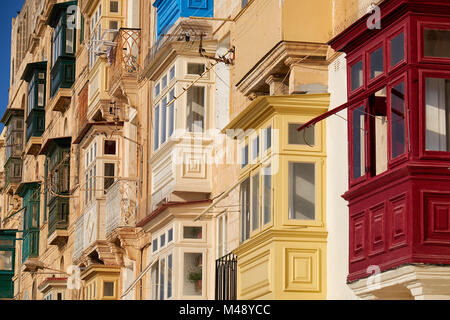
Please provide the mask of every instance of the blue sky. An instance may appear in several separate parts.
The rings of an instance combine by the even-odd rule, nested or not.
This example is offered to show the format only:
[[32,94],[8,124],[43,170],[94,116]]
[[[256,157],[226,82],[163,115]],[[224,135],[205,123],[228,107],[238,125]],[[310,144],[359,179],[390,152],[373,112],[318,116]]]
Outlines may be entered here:
[[[10,0],[6,1],[2,1],[0,13],[0,28],[1,32],[0,41],[0,108],[0,118],[3,114],[8,104],[8,92],[10,80],[10,70],[11,38],[11,24],[12,18],[14,18],[20,10],[23,4],[24,0]],[[0,124],[0,130],[3,130],[3,124]]]

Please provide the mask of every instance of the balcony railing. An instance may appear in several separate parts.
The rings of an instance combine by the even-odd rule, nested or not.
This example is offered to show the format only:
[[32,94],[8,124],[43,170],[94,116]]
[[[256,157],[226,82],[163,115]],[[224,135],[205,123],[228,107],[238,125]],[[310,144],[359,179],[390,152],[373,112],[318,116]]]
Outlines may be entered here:
[[237,257],[231,253],[217,260],[216,261],[216,300],[237,300]]
[[108,57],[108,61],[111,67],[110,70],[110,82],[112,87],[120,81],[126,78],[137,80],[138,75],[140,71],[139,62],[139,57],[141,49],[141,29],[121,28],[114,38],[114,42],[117,43],[117,47],[111,47]]
[[115,230],[120,227],[134,227],[136,224],[136,186],[134,181],[129,181],[117,180],[108,190],[106,196],[106,236],[110,235]]

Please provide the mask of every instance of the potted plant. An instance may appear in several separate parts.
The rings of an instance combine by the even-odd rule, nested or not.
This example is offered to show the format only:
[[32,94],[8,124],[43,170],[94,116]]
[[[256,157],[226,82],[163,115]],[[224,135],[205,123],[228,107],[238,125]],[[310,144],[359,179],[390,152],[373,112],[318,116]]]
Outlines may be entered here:
[[195,284],[195,287],[196,291],[201,291],[202,289],[202,270],[200,267],[198,270],[190,272],[188,278],[189,280]]

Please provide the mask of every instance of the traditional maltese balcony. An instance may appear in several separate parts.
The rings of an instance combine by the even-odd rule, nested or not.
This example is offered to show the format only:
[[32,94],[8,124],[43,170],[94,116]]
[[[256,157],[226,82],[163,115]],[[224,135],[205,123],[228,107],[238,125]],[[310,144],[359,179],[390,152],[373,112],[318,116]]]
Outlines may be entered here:
[[133,106],[137,106],[137,99],[138,87],[137,85],[138,75],[141,70],[139,64],[141,41],[141,30],[137,29],[121,28],[115,37],[113,42],[117,43],[117,47],[112,47],[108,57],[108,61],[110,66],[109,77],[109,94],[117,101],[125,103],[129,103]]
[[106,235],[107,237],[113,233],[116,229],[129,227],[134,228],[136,224],[136,200],[135,202],[136,194],[136,181],[130,181],[118,180],[109,188],[106,194]]

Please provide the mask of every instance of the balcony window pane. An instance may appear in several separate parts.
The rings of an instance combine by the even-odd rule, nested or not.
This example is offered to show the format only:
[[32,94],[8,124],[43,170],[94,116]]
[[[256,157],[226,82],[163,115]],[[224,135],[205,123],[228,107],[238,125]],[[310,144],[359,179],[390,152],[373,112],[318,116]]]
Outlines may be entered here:
[[12,271],[13,269],[13,262],[12,260],[13,256],[13,252],[11,251],[0,251],[0,271]]
[[433,151],[442,151],[449,152],[450,150],[450,103],[450,79],[438,78],[426,78],[425,85],[426,121],[426,150]]
[[173,66],[170,70],[169,75],[169,79],[172,80],[175,76],[175,66]]
[[351,66],[351,90],[353,91],[363,86],[363,64],[362,60],[358,62]]
[[271,166],[270,166],[263,168],[262,190],[263,200],[263,226],[272,221],[271,220],[272,212],[271,201],[272,195],[271,197],[272,191],[271,185],[272,183],[272,177]]
[[401,33],[395,37],[391,40],[390,41],[390,55],[391,53],[390,62],[391,67],[395,66],[396,65],[400,62],[404,60],[404,33]]
[[156,252],[158,249],[158,239],[154,239],[152,242],[152,252]]
[[155,97],[157,97],[160,93],[160,84],[158,84],[160,83],[156,84],[155,89]]
[[370,78],[373,79],[382,74],[384,69],[384,62],[383,47],[381,47],[370,54]]
[[243,242],[249,238],[250,232],[250,180],[248,177],[240,186],[240,196],[241,210],[240,223],[241,227],[240,238],[241,242]]
[[172,258],[172,254],[170,254],[167,259],[167,298],[171,298],[172,296],[172,267],[173,263]]
[[193,86],[188,90],[187,97],[187,130],[190,132],[203,132],[205,128],[205,87],[197,87]]
[[252,178],[252,201],[251,205],[252,211],[252,231],[253,231],[259,228],[260,207],[259,198],[259,179],[259,174],[255,174]]
[[444,30],[424,28],[424,55],[428,57],[450,58],[450,30]]
[[173,228],[169,229],[168,234],[168,242],[169,244],[172,240],[173,242],[173,229],[171,229]]
[[167,99],[165,96],[162,100],[161,113],[161,145],[165,143],[167,135],[166,129],[167,127]]
[[154,150],[157,150],[159,147],[159,108],[160,110],[159,104],[155,109],[154,129]]
[[191,75],[200,75],[204,73],[205,71],[205,64],[193,63],[188,63],[187,69],[187,73]]
[[297,131],[298,128],[304,124],[298,123],[290,123],[289,125],[288,142],[289,144],[298,145],[311,145],[311,146],[315,144],[315,126],[313,126],[306,128],[301,131]]
[[372,151],[375,155],[375,167],[370,166],[375,170],[371,173],[377,175],[387,170],[388,154],[388,133],[387,110],[387,105],[386,88],[382,88],[384,89],[378,91],[370,97],[371,114],[375,116],[369,119],[374,122],[374,132],[375,144]]
[[165,276],[165,259],[161,259],[160,262],[160,279],[159,284],[160,282],[159,291],[159,296],[160,300],[164,300],[164,294]]
[[264,128],[263,135],[263,151],[265,151],[271,148],[272,142],[272,129],[273,128],[269,127],[265,129]]
[[114,282],[104,282],[104,287],[103,289],[104,297],[114,297]]
[[356,179],[365,175],[365,117],[364,106],[361,106],[353,111],[352,132],[353,130],[353,178]]
[[241,159],[242,161],[242,168],[246,167],[248,164],[248,153],[249,149],[248,145],[245,145],[242,149]]
[[115,155],[116,153],[116,141],[114,140],[105,140],[104,143],[104,154],[107,155]]
[[174,104],[173,100],[175,97],[175,91],[173,90],[171,90],[169,96],[169,103],[172,102],[172,103],[170,105],[168,108],[168,136],[171,137],[174,131],[174,120],[175,122],[174,113]]
[[254,160],[259,156],[260,142],[259,136],[258,136],[252,140],[252,160]]
[[315,165],[312,163],[289,163],[289,218],[297,220],[315,220]]
[[185,226],[183,229],[183,238],[186,239],[202,239],[202,227],[197,227]]
[[161,247],[164,247],[166,243],[166,235],[164,234],[160,236],[160,241]]
[[162,78],[161,84],[163,91],[167,86],[167,76],[165,76]]
[[391,139],[392,149],[391,156],[393,159],[406,152],[406,121],[405,98],[405,84],[402,82],[391,89],[391,99],[392,129],[392,134]]
[[75,37],[74,29],[70,27],[69,26],[66,30],[66,53],[69,54],[73,54],[74,52],[74,35]]
[[118,13],[119,11],[119,2],[117,1],[110,1],[110,12],[113,13]]
[[184,296],[198,296],[202,295],[202,282],[203,278],[202,265],[202,260],[203,258],[201,253],[184,253]]
[[38,105],[39,107],[43,107],[44,105],[44,99],[45,85],[43,84],[39,84],[38,87]]
[[159,263],[155,263],[151,270],[151,284],[152,300],[156,300],[158,299],[159,287]]
[[[104,188],[105,192],[114,184],[115,166],[115,164],[113,163],[105,163],[104,166],[104,176],[105,174],[104,183]],[[107,177],[111,177],[112,178],[107,178]]]

